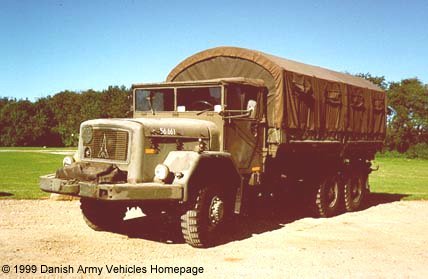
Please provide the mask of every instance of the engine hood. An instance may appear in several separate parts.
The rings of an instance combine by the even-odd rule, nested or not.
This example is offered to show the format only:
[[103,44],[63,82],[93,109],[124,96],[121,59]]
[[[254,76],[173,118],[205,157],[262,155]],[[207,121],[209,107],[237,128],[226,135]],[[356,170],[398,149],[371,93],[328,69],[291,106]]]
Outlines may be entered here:
[[196,139],[194,140],[202,139],[209,140],[212,133],[217,129],[214,123],[208,121],[195,119],[177,118],[172,119],[170,118],[137,118],[133,120],[142,124],[143,124],[145,137],[159,138]]
[[82,123],[82,126],[88,125],[101,126],[106,126],[127,128],[132,130],[138,128],[143,128],[144,135],[150,137],[166,137],[189,138],[204,138],[206,139],[210,137],[210,134],[214,134],[217,129],[216,125],[212,122],[204,120],[183,118],[129,118],[124,119],[101,119],[89,120]]

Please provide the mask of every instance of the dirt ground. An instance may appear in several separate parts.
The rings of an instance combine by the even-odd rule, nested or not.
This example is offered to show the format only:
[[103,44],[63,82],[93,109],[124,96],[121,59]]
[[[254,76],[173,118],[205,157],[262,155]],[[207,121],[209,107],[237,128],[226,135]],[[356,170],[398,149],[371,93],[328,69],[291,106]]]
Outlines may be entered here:
[[[407,202],[399,201],[374,204],[365,210],[359,212],[343,214],[334,218],[318,219],[284,211],[270,215],[268,210],[236,220],[231,229],[231,237],[222,245],[207,249],[196,249],[184,244],[180,236],[178,225],[147,217],[128,221],[124,233],[94,232],[82,220],[78,201],[26,200],[0,200],[0,266],[9,265],[12,269],[7,275],[0,270],[0,277],[12,278],[16,277],[27,278],[46,275],[67,278],[84,277],[89,274],[91,278],[103,277],[177,278],[339,278],[428,278],[428,202],[419,201]],[[37,274],[17,274],[14,265],[36,265]],[[181,275],[166,267],[177,267],[176,271],[190,271],[199,274],[185,273]],[[55,274],[48,273],[48,267],[57,267]],[[116,273],[106,268],[112,266],[116,268]],[[159,270],[151,269],[157,265]]]

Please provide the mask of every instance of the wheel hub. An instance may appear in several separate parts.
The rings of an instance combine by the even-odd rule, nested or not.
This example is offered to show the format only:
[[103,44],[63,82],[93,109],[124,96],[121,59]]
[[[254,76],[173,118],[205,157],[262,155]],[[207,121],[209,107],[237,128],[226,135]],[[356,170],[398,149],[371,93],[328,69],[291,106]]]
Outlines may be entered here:
[[351,197],[354,201],[358,201],[361,195],[362,191],[361,183],[360,179],[355,179],[351,185]]
[[224,203],[219,197],[215,196],[212,200],[209,213],[209,217],[211,224],[216,225],[217,225],[220,223],[224,216]]
[[329,205],[329,207],[333,207],[335,204],[337,199],[338,193],[338,186],[336,182],[333,182],[330,186],[327,193],[327,197]]
[[353,185],[352,190],[352,197],[356,197],[359,196],[359,191],[360,193],[359,189],[359,186],[357,185]]

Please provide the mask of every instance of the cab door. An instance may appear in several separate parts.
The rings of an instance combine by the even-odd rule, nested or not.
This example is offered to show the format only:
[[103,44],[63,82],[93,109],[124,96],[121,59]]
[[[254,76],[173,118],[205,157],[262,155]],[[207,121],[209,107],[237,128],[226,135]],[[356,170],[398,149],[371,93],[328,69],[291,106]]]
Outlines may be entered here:
[[225,151],[231,153],[236,165],[239,169],[241,173],[250,173],[254,167],[262,167],[262,152],[264,144],[265,134],[265,98],[267,90],[263,88],[244,85],[228,85],[225,94],[224,131],[225,135],[224,146]]

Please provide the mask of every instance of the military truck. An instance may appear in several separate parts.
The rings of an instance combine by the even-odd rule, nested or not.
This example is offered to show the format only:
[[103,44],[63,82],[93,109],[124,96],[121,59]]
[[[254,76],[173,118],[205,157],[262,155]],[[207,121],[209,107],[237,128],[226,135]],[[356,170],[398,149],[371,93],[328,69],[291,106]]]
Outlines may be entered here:
[[170,72],[165,83],[133,84],[133,119],[101,119],[85,121],[81,124],[78,149],[76,156],[64,158],[64,166],[55,173],[41,177],[40,187],[43,191],[80,197],[82,214],[87,224],[95,230],[114,230],[121,225],[127,206],[139,206],[146,215],[170,214],[180,220],[185,241],[196,248],[214,245],[222,235],[230,217],[242,213],[242,209],[251,207],[252,195],[284,193],[284,189],[302,189],[304,194],[301,202],[307,202],[319,217],[328,217],[347,211],[354,211],[360,209],[369,191],[368,176],[371,171],[371,161],[384,142],[386,131],[386,106],[385,93],[375,85],[361,78],[281,58],[257,51],[232,47],[219,47],[200,52],[184,60]]

